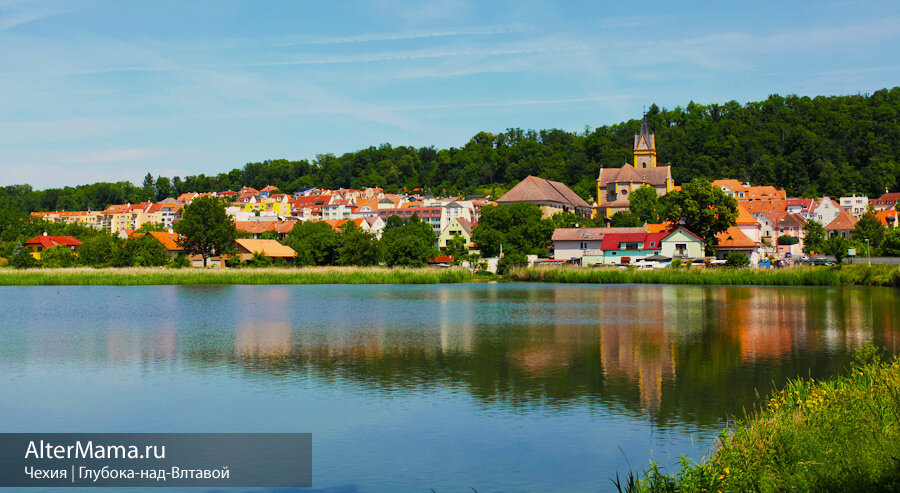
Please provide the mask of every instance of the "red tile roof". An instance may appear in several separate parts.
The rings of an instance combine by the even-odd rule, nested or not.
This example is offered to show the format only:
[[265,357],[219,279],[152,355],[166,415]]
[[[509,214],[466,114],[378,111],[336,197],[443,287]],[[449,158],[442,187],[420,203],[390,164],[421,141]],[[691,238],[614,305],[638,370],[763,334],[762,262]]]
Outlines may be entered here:
[[71,236],[50,236],[40,235],[25,242],[24,245],[35,244],[40,245],[45,249],[60,245],[69,246],[78,246],[82,244],[79,240]]

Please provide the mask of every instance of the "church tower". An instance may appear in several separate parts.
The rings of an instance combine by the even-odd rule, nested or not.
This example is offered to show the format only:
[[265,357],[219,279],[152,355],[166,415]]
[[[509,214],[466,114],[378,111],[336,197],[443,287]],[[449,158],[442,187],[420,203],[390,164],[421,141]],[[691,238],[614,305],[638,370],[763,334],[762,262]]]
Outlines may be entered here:
[[634,168],[640,169],[643,168],[655,168],[657,165],[655,142],[655,135],[650,133],[648,126],[646,115],[643,116],[640,133],[635,135],[634,144]]

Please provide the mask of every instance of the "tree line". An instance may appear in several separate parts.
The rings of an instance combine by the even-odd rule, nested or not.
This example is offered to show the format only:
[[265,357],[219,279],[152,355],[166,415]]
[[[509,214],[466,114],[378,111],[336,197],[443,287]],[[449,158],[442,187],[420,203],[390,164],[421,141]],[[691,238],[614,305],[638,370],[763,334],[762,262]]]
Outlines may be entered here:
[[[619,167],[632,159],[633,136],[640,130],[640,120],[633,120],[572,133],[558,129],[534,131],[515,128],[496,134],[481,131],[461,147],[442,149],[384,144],[340,155],[322,154],[311,160],[277,159],[251,163],[214,176],[202,174],[182,177],[147,176],[139,186],[128,182],[98,183],[37,191],[27,184],[0,188],[0,201],[11,199],[25,211],[101,209],[115,203],[153,201],[187,192],[206,192],[273,185],[288,193],[308,187],[333,188],[381,187],[392,193],[417,189],[435,194],[500,194],[530,174],[566,183],[585,199],[594,199],[596,179],[602,167]],[[878,197],[887,189],[900,189],[900,86],[865,95],[805,97],[773,95],[759,102],[700,105],[693,102],[669,110],[652,104],[646,114],[651,131],[655,133],[659,164],[671,164],[673,177],[678,184],[701,178],[708,180],[731,178],[783,188],[792,196],[807,197],[859,193]]]

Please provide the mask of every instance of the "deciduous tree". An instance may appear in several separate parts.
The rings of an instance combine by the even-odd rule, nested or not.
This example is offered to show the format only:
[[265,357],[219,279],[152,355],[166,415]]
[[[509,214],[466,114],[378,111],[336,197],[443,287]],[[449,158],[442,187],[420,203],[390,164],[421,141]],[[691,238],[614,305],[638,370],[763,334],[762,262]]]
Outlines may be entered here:
[[233,219],[225,211],[225,203],[220,199],[213,197],[201,197],[192,201],[190,205],[183,208],[182,219],[174,223],[174,230],[181,235],[179,243],[187,254],[193,254],[200,255],[203,260],[203,266],[206,267],[208,259],[213,256],[231,253],[236,235],[236,229]]

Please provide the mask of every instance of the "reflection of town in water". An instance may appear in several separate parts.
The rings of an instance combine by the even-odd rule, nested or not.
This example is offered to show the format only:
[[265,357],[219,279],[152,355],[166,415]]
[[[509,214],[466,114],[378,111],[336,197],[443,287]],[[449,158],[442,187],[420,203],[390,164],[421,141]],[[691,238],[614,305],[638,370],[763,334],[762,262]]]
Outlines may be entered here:
[[258,378],[310,379],[357,387],[367,392],[425,391],[436,386],[460,389],[485,406],[531,407],[593,404],[613,406],[635,414],[646,414],[659,421],[709,424],[754,402],[757,390],[762,394],[789,377],[830,375],[843,369],[853,350],[869,342],[899,352],[900,307],[894,290],[871,289],[645,286],[472,285],[399,289],[391,286],[346,287],[250,286],[211,288],[162,288],[153,294],[167,309],[124,322],[105,321],[100,329],[105,342],[83,335],[65,346],[43,344],[40,330],[27,343],[31,352],[60,351],[113,361],[176,362],[189,365],[224,365]]

